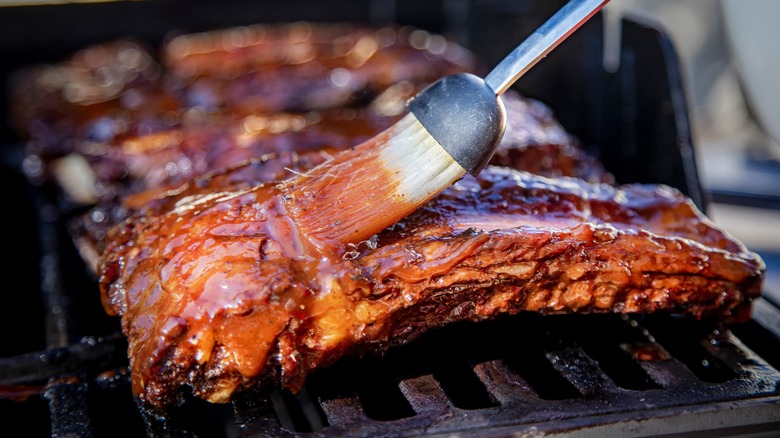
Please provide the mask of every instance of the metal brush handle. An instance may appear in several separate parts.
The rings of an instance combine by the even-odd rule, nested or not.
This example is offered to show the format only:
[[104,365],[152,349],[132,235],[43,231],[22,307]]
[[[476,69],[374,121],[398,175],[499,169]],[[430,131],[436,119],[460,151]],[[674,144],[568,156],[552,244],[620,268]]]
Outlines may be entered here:
[[485,82],[495,91],[496,95],[501,95],[521,76],[531,68],[604,6],[610,0],[571,0],[522,43],[511,52],[485,77]]
[[419,93],[409,102],[409,109],[425,129],[448,154],[464,169],[473,175],[477,175],[489,162],[502,138],[506,125],[505,109],[499,97],[523,74],[605,5],[609,0],[571,0],[495,67],[484,80],[472,74],[464,73],[446,76]]

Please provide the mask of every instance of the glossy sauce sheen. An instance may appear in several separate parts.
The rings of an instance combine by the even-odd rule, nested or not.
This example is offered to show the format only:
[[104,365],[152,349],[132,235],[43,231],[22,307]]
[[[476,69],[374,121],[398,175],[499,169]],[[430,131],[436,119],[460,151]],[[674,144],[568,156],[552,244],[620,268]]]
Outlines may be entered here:
[[[215,184],[212,177],[224,182],[241,180],[246,185],[285,180],[304,173],[344,149],[355,146],[377,135],[397,118],[371,116],[368,112],[351,111],[351,116],[339,110],[322,113],[315,121],[300,130],[275,133],[263,132],[249,136],[250,140],[243,143],[237,139],[242,137],[243,127],[229,124],[225,126],[215,123],[195,132],[184,130],[179,144],[159,149],[147,148],[135,154],[109,154],[94,162],[92,167],[101,175],[130,172],[131,180],[125,182],[117,197],[104,200],[72,224],[77,246],[87,256],[89,268],[95,268],[97,255],[103,250],[105,234],[109,227],[127,218],[130,213],[156,197],[164,196],[168,191],[192,190],[191,185]],[[598,161],[584,153],[569,134],[557,123],[548,107],[539,102],[521,97],[511,91],[503,96],[507,113],[507,130],[492,163],[551,177],[566,176],[577,177],[592,182],[613,182],[611,176]],[[192,174],[203,173],[203,177],[190,182],[182,174],[168,175],[165,170],[168,163],[193,162]],[[278,115],[277,119],[289,122],[295,115]],[[148,136],[138,140],[149,141]],[[110,183],[102,179],[104,186]]]
[[297,234],[274,185],[207,185],[159,200],[148,212],[141,210],[110,233],[101,263],[101,285],[106,309],[120,315],[129,340],[133,387],[139,398],[159,408],[175,403],[182,385],[192,386],[196,394],[214,402],[226,402],[234,392],[276,383],[300,389],[307,373],[348,353],[384,349],[413,338],[427,329],[460,320],[478,320],[521,311],[552,312],[683,312],[701,316],[743,318],[750,299],[759,295],[765,267],[759,258],[711,224],[687,199],[669,187],[636,185],[617,188],[570,178],[550,179],[500,167],[488,167],[478,179],[464,179],[390,229],[357,245],[333,246],[321,252]]

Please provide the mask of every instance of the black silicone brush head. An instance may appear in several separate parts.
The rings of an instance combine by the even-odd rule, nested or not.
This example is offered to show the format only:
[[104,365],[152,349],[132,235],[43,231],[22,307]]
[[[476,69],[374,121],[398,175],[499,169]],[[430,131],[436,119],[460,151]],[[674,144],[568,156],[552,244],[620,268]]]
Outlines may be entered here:
[[504,133],[506,122],[505,110],[502,101],[483,79],[471,74],[463,73],[442,78],[421,92],[409,102],[409,109],[437,142],[469,173],[476,176],[487,164],[493,155]]

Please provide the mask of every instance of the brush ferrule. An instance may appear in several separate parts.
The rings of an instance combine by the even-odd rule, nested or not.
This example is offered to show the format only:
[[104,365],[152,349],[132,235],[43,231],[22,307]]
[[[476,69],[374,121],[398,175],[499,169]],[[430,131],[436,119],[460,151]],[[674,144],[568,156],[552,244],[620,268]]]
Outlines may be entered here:
[[428,87],[412,99],[409,103],[410,110],[433,138],[448,152],[453,159],[472,175],[477,175],[491,159],[503,135],[506,123],[505,110],[502,101],[483,79],[471,74],[464,73],[445,77]]

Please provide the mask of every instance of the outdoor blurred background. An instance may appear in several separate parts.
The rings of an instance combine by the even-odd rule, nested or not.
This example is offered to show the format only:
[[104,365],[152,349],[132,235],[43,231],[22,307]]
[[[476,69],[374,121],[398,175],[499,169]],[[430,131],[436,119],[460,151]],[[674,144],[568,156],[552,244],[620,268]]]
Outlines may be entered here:
[[716,222],[763,256],[769,267],[767,293],[778,301],[780,296],[780,81],[780,28],[776,22],[780,14],[780,0],[613,0],[606,8],[607,15],[613,18],[627,14],[656,22],[670,35],[680,57],[686,87],[698,167],[704,187],[710,192],[713,201],[707,213]]

